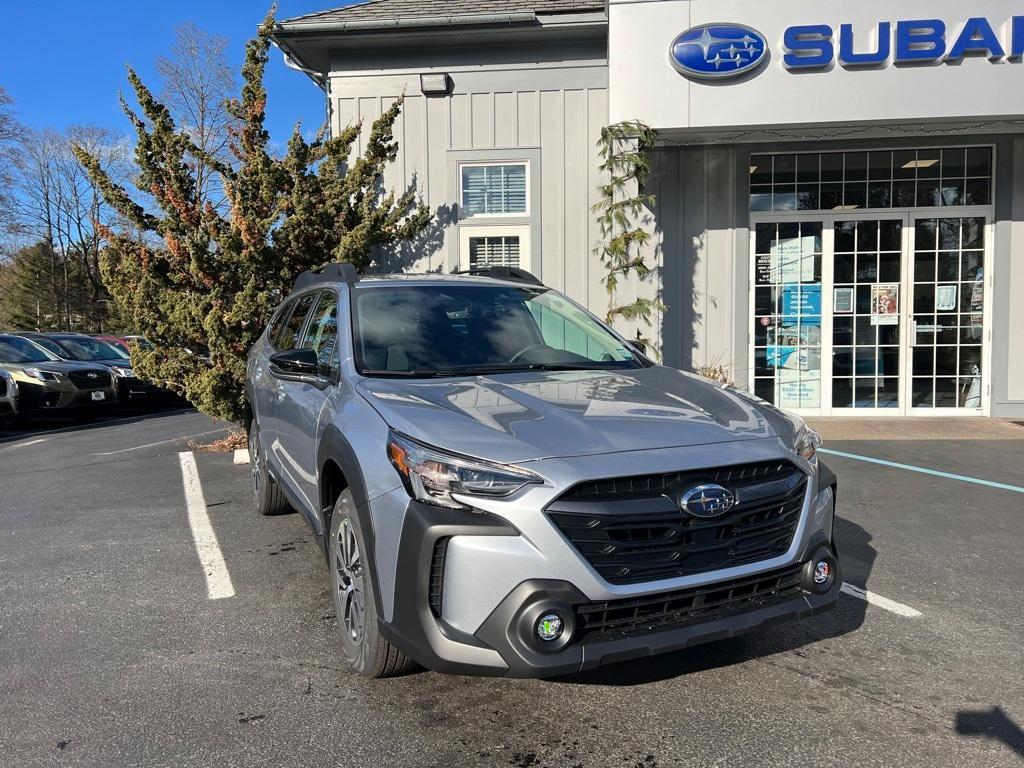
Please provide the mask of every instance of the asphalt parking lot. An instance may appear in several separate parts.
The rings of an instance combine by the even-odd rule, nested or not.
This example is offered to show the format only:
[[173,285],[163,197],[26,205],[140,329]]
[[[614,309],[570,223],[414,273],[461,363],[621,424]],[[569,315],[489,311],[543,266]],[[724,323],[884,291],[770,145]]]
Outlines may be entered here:
[[841,455],[826,458],[840,477],[838,540],[850,591],[830,615],[683,652],[551,682],[463,678],[424,672],[389,681],[368,681],[346,672],[340,659],[326,572],[312,536],[298,515],[261,518],[250,509],[247,470],[226,454],[194,453],[205,507],[230,579],[231,595],[211,600],[189,524],[180,453],[190,451],[190,439],[214,440],[224,427],[192,411],[170,410],[72,427],[45,425],[34,433],[0,432],[0,648],[0,763],[4,766],[486,766],[618,767],[711,766],[1012,766],[1024,764],[1024,593],[1017,582],[1024,542],[1024,440],[832,442],[826,448],[855,456],[931,469],[964,477],[939,477]]

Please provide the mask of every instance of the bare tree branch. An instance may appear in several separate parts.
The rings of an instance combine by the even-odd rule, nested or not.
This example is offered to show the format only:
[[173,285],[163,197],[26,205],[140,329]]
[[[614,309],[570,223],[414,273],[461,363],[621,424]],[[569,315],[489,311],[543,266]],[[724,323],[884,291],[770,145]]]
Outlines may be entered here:
[[176,27],[176,39],[170,56],[157,57],[156,68],[164,83],[160,99],[170,110],[179,128],[190,138],[196,149],[190,165],[195,176],[198,192],[203,203],[210,202],[218,212],[224,209],[226,201],[215,163],[230,167],[232,160],[229,144],[230,130],[236,121],[227,109],[227,101],[237,90],[235,76],[228,64],[226,53],[229,42],[223,36],[207,33],[191,21]]

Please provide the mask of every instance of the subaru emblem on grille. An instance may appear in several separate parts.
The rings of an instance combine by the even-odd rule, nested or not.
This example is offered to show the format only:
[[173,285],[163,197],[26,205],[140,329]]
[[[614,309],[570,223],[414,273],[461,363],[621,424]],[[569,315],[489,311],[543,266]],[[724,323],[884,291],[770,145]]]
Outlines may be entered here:
[[698,518],[714,518],[726,513],[736,505],[735,495],[727,489],[717,484],[707,484],[695,487],[681,494],[678,500],[678,505],[682,511]]
[[91,379],[95,379],[97,378],[97,374],[93,372],[90,372],[86,375]]

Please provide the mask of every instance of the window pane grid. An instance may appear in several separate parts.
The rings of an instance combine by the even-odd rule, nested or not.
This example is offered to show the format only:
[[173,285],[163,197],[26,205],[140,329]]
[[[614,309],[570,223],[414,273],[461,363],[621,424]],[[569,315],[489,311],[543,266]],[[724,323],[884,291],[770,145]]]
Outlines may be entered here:
[[[852,296],[849,313],[834,311],[833,330],[833,352],[832,406],[836,408],[872,408],[899,407],[900,325],[881,324],[874,321],[872,289],[879,284],[899,284],[903,224],[900,220],[882,221],[837,221],[834,226],[834,256],[833,285],[838,295],[848,291]],[[871,162],[865,161],[866,173],[871,174]]]
[[992,148],[957,148],[806,154],[752,155],[750,163],[750,211],[845,210],[880,208],[986,205],[991,204]]
[[[784,408],[817,408],[821,406],[821,274],[822,224],[812,222],[759,224],[756,229],[755,246],[756,273],[754,334],[755,338],[755,394]],[[785,166],[785,173],[797,174],[796,165]]]
[[524,163],[501,165],[481,165],[463,166],[461,172],[462,194],[462,210],[468,216],[492,215],[527,214],[526,187],[526,167]]
[[[912,368],[912,406],[924,408],[941,407],[979,408],[982,360],[984,233],[985,220],[981,218],[948,218],[943,219],[920,219],[915,222],[914,288],[913,313],[916,334]],[[965,161],[970,165],[972,161],[969,153]]]

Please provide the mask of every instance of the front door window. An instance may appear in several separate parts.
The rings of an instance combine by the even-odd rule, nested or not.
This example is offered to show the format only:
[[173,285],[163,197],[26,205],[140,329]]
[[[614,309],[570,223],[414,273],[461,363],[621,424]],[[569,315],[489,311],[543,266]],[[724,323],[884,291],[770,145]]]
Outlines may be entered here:
[[755,394],[786,409],[818,409],[822,404],[821,346],[822,342],[822,245],[823,225],[820,221],[757,224],[755,241]]
[[959,408],[976,409],[981,407],[982,346],[983,342],[985,218],[925,218],[916,220],[914,238],[914,255],[912,293],[912,372],[911,401],[914,408]]
[[861,220],[835,221],[834,229],[832,328],[833,358],[832,373],[832,408],[900,408],[901,308],[901,292],[903,219],[890,220]]

